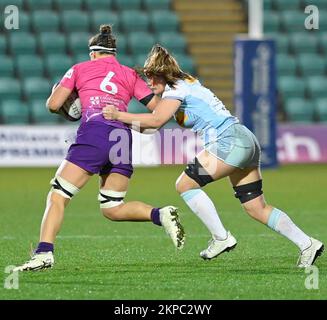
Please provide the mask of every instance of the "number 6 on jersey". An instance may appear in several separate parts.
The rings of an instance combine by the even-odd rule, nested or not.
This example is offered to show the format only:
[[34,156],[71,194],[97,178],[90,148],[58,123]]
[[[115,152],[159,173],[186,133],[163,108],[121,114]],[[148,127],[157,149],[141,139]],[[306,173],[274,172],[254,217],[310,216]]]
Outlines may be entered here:
[[[110,71],[101,83],[100,85],[100,89],[105,92],[110,94],[115,95],[118,91],[117,85],[110,81],[115,74],[114,72]],[[108,90],[107,87],[110,86],[111,88],[111,90]]]

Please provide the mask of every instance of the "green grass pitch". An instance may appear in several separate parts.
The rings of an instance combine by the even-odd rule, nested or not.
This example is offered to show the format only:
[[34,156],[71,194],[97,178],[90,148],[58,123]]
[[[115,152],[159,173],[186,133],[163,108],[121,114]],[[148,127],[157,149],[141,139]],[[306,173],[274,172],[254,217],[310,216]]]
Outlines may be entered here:
[[[45,271],[19,274],[19,289],[5,289],[3,284],[0,289],[0,299],[111,299],[115,300],[154,299],[193,299],[208,300],[231,299],[327,299],[327,253],[316,261],[319,272],[319,289],[306,290],[305,281],[309,274],[295,267],[298,255],[297,247],[281,236],[248,217],[242,210],[232,191],[227,179],[209,185],[204,188],[212,198],[218,209],[225,225],[238,240],[238,245],[234,251],[224,254],[212,261],[203,261],[198,253],[207,246],[209,234],[200,221],[186,206],[174,190],[174,182],[184,167],[178,166],[136,168],[126,200],[140,200],[156,206],[173,204],[179,207],[187,235],[184,251],[176,252],[170,240],[161,228],[150,223],[112,222],[102,217],[97,200],[98,182],[95,176],[66,209],[64,224],[55,246],[55,267]],[[35,246],[38,241],[39,228],[49,184],[56,169],[4,169],[0,170],[0,203],[1,213],[0,236],[0,268],[4,285],[6,277],[5,268],[9,265],[17,265],[28,259],[31,243]],[[327,165],[298,165],[263,171],[265,196],[268,202],[285,211],[307,233],[327,243],[326,212]]]

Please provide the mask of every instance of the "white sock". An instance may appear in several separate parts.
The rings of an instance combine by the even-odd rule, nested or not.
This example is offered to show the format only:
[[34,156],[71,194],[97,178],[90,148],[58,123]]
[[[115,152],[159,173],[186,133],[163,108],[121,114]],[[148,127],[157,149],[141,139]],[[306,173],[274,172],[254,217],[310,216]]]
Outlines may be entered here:
[[222,240],[227,239],[227,232],[222,223],[219,217],[215,207],[213,203],[206,193],[200,189],[191,189],[181,194],[182,197],[191,210],[197,215],[208,229],[215,239]]
[[274,208],[271,213],[267,224],[270,228],[286,237],[287,238],[300,248],[301,252],[302,251],[307,248],[311,245],[311,241],[309,236],[304,233],[301,229],[296,226],[286,213],[276,208]]

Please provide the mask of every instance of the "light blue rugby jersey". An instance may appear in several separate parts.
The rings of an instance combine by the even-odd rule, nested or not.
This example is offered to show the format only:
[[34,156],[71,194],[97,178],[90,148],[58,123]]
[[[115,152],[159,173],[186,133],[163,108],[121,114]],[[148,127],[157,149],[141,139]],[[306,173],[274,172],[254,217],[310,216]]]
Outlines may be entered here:
[[175,114],[175,119],[177,123],[183,127],[191,128],[191,130],[199,134],[203,140],[205,144],[216,141],[222,133],[231,125],[239,122],[238,118],[231,115],[224,105],[213,93],[213,92],[201,85],[199,81],[195,79],[194,81],[186,80],[178,80],[175,86],[172,88],[166,85],[165,90],[162,95],[162,99],[174,99],[179,100],[182,102],[180,107]]

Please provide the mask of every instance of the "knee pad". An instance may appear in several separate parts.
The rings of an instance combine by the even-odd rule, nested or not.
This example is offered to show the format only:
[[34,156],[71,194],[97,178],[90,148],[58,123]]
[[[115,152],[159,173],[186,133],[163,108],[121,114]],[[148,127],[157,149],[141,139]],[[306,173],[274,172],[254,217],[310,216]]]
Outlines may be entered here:
[[70,199],[79,192],[79,188],[78,188],[72,184],[61,177],[59,176],[57,176],[53,178],[50,183],[52,186],[52,192],[58,193],[59,194],[65,198]]
[[263,194],[262,187],[262,180],[259,180],[252,183],[234,187],[233,188],[235,192],[235,197],[239,199],[242,204],[258,197],[262,194]]
[[211,182],[214,181],[213,179],[207,172],[200,163],[197,158],[195,158],[194,163],[188,164],[187,167],[184,172],[185,172],[185,174],[195,181],[202,187]]
[[100,189],[100,192],[98,196],[98,199],[100,203],[100,208],[112,208],[124,203],[124,201],[123,200],[126,194],[126,190],[125,192],[120,192],[109,190]]

